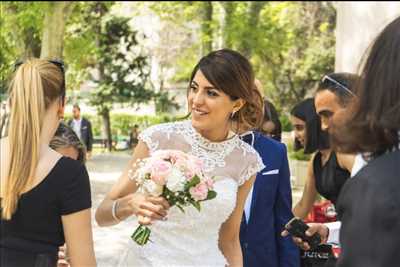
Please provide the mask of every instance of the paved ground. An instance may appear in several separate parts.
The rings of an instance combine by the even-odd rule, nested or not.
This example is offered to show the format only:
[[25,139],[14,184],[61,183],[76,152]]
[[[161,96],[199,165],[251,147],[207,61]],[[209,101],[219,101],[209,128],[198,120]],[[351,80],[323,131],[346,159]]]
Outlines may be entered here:
[[125,222],[125,221],[115,226],[107,227],[99,227],[94,219],[94,213],[106,194],[117,180],[122,171],[126,167],[131,155],[127,153],[119,153],[110,155],[105,154],[93,156],[93,158],[87,162],[87,166],[91,182],[92,194],[92,207],[93,226],[94,244],[97,261],[99,267],[117,266],[119,256],[123,252],[129,237],[134,228],[136,227],[132,221]]
[[[126,167],[131,156],[129,152],[117,152],[119,153],[95,155],[92,159],[87,162],[87,166],[91,182],[93,206],[92,210],[94,243],[95,250],[98,266],[101,267],[115,266],[118,262],[119,257],[123,252],[129,239],[131,234],[137,225],[131,220],[125,221],[115,226],[109,227],[99,227],[94,219],[94,213],[107,192],[109,191],[112,185],[116,182],[124,168]],[[293,193],[294,204],[301,194],[301,191],[296,189]]]

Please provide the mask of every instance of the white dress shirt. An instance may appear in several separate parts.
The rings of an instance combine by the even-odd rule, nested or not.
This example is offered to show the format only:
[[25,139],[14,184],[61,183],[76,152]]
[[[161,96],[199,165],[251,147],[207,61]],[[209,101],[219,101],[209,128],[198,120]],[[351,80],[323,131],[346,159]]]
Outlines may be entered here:
[[[250,190],[248,194],[247,198],[245,202],[244,210],[246,222],[248,224],[250,218],[251,208],[252,198],[254,183]],[[244,136],[249,134],[252,135],[252,141],[250,145],[253,147],[254,147],[254,134],[252,131],[248,131],[242,134],[241,133],[241,138]]]
[[80,118],[79,120],[73,119],[72,123],[72,127],[75,133],[76,133],[80,140],[81,140],[81,125],[82,119]]

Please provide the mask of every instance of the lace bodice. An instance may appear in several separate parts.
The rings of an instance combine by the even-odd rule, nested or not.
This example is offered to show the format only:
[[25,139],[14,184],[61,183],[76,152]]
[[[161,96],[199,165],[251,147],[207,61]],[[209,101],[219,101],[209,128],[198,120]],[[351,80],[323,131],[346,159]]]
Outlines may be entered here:
[[236,135],[231,139],[221,142],[211,142],[200,135],[192,126],[190,121],[182,121],[184,122],[167,123],[153,126],[145,130],[139,135],[139,139],[145,142],[149,148],[151,153],[157,150],[164,149],[177,149],[196,156],[203,160],[205,167],[205,171],[208,175],[215,176],[220,176],[234,179],[240,185],[258,171],[259,167],[263,165],[262,161],[258,154],[251,146],[244,142]]
[[250,146],[242,141],[236,136],[228,140],[218,143],[211,142],[201,136],[192,126],[190,121],[179,122],[157,125],[147,129],[139,135],[139,139],[145,142],[149,148],[151,153],[160,149],[177,149],[195,155],[204,161],[206,174],[218,177],[214,185],[214,189],[217,193],[217,197],[213,200],[202,202],[201,213],[191,206],[185,208],[185,214],[176,207],[170,207],[167,221],[157,221],[151,227],[152,232],[150,237],[151,241],[142,248],[132,241],[129,241],[129,247],[120,262],[120,266],[180,266],[184,267],[193,266],[225,266],[226,261],[218,246],[219,231],[221,226],[227,219],[235,208],[238,187],[253,175],[260,171],[264,166],[257,152]]

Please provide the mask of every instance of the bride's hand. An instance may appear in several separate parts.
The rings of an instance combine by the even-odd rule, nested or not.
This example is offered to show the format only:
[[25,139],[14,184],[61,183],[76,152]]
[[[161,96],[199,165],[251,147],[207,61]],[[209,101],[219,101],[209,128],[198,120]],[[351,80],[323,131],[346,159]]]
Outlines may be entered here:
[[133,214],[138,217],[138,222],[143,225],[148,225],[154,220],[162,220],[166,218],[169,207],[169,203],[162,197],[157,197],[147,196],[143,194],[136,192],[137,193],[130,194],[118,200],[121,211],[125,216],[122,217],[128,217]]

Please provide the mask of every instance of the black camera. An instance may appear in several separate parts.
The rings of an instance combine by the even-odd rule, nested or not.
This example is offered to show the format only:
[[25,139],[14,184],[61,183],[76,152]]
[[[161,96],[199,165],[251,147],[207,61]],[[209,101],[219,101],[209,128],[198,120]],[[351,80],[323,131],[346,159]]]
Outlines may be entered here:
[[300,238],[304,241],[308,243],[311,249],[314,249],[319,246],[321,242],[321,238],[319,234],[317,233],[311,236],[306,235],[306,231],[308,230],[309,226],[300,219],[295,217],[289,221],[285,226],[285,228],[292,236]]

